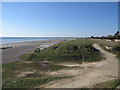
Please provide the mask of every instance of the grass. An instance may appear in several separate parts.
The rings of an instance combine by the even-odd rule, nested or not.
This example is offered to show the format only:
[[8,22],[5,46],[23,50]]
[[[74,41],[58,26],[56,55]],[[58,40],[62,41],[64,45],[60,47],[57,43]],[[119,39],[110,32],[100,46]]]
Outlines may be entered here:
[[33,79],[25,78],[16,78],[7,80],[4,84],[3,82],[3,88],[33,88],[47,83],[51,81],[62,79],[69,78],[71,78],[67,76],[65,77],[53,77],[39,78],[31,78]]
[[94,85],[93,88],[118,88],[116,87],[120,85],[120,80],[116,79],[114,80],[107,81],[99,84]]
[[43,67],[42,64],[43,63],[36,62],[26,63],[22,62],[18,61],[20,62],[16,62],[4,64],[3,65],[2,71],[3,75],[3,81],[6,81],[6,79],[11,78],[17,77],[18,74],[20,74],[20,72],[33,71],[34,71],[34,74],[36,74],[36,76],[33,76],[34,78],[37,77],[38,74],[38,78],[40,75],[38,72],[52,71],[59,70],[64,68],[64,69],[67,67],[60,65],[48,64],[48,66],[47,67]]
[[85,62],[92,62],[101,60],[102,56],[101,58],[101,53],[93,47],[92,48],[93,41],[91,40],[85,39],[87,40],[81,39],[79,40],[74,40],[70,41],[57,44],[54,45],[45,49],[44,49],[39,52],[35,52],[31,54],[25,54],[21,56],[21,59],[28,61],[44,61],[46,60],[48,61],[59,62],[57,63],[62,62],[75,62],[80,63],[84,61]]
[[[42,85],[51,81],[57,80],[60,79],[69,78],[68,76],[64,77],[50,77],[46,75],[46,72],[50,71],[54,71],[67,68],[67,67],[59,65],[49,64],[47,68],[41,66],[42,63],[35,62],[27,63],[26,63],[19,61],[20,62],[15,62],[11,63],[3,64],[2,77],[3,75],[2,79],[3,77],[3,88],[29,88],[27,87],[32,88],[38,85]],[[34,73],[26,75],[22,77],[18,77],[19,74],[23,72],[27,72],[30,71],[34,71]]]

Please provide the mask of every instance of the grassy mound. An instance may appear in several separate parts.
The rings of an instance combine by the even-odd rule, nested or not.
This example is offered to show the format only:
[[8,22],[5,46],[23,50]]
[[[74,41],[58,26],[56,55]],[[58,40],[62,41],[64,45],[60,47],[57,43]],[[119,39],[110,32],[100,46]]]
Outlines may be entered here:
[[90,62],[97,61],[101,60],[101,53],[96,49],[92,46],[92,42],[89,40],[85,40],[85,41],[81,39],[81,40],[70,41],[57,44],[54,45],[48,48],[46,48],[38,52],[35,52],[31,54],[25,54],[21,56],[21,59],[31,61],[47,61],[62,62],[66,62],[70,61],[72,62],[76,62],[80,63],[84,61],[85,62]]
[[54,45],[50,47],[46,48],[42,50],[35,51],[34,53],[24,54],[21,57],[22,61],[13,62],[11,63],[3,64],[2,69],[3,88],[29,88],[27,87],[33,88],[49,82],[55,80],[67,78],[70,78],[70,76],[56,77],[50,77],[47,73],[52,71],[64,69],[69,69],[69,67],[55,64],[61,62],[76,62],[80,63],[84,61],[85,62],[90,62],[97,61],[101,60],[101,53],[96,49],[92,46],[93,42],[93,41],[85,39],[79,39],[81,40],[70,41],[57,44]]

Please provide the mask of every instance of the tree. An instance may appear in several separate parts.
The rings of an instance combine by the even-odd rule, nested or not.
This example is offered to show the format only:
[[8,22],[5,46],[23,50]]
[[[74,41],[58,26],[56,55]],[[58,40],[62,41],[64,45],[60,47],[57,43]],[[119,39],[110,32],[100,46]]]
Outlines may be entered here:
[[114,36],[118,36],[120,32],[118,30],[114,35]]
[[94,36],[91,36],[91,38],[94,38]]

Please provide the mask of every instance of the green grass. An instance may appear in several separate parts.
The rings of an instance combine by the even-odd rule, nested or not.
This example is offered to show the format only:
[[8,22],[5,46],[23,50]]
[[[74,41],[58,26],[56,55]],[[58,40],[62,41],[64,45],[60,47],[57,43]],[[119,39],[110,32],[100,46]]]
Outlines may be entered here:
[[33,79],[25,78],[19,78],[9,79],[4,83],[3,84],[3,88],[33,88],[39,86],[40,86],[49,82],[52,81],[62,79],[69,78],[71,78],[67,76],[65,77],[53,77],[39,78],[31,78]]
[[33,71],[35,70],[34,74],[36,74],[36,75],[32,77],[37,77],[37,74],[39,78],[40,75],[37,73],[42,72],[47,71],[45,72],[49,71],[53,71],[63,69],[67,68],[66,67],[61,65],[47,64],[48,66],[47,67],[43,67],[42,64],[43,63],[36,62],[26,63],[22,62],[18,61],[20,62],[16,62],[4,64],[3,65],[2,71],[3,75],[3,81],[6,81],[6,79],[11,78],[17,77],[18,74],[20,74],[20,72]]
[[[3,70],[2,77],[3,75],[2,80],[4,81],[2,81],[4,89],[5,88],[32,88],[38,85],[42,85],[51,81],[57,80],[60,79],[68,78],[67,76],[65,77],[48,77],[46,74],[47,71],[52,71],[59,70],[65,68],[63,69],[67,68],[65,66],[57,65],[49,64],[49,67],[47,69],[42,67],[36,62],[30,63],[14,62],[13,63],[3,64]],[[17,77],[18,73],[19,75],[21,71],[22,72],[32,71],[35,70],[35,71],[33,74],[29,74],[25,76],[21,77]],[[42,72],[40,75],[39,72]]]
[[83,39],[79,39],[81,40],[74,40],[70,41],[57,44],[54,45],[48,48],[44,49],[43,50],[39,52],[35,52],[31,54],[25,54],[21,56],[21,59],[28,61],[44,61],[44,60],[56,62],[75,62],[80,63],[84,61],[85,62],[92,62],[101,60],[102,56],[101,58],[101,53],[99,51],[92,47],[93,41],[91,40],[85,39],[87,40]]
[[120,83],[120,80],[116,79],[114,80],[106,81],[106,82],[94,85],[93,88],[117,88],[118,85],[119,87]]

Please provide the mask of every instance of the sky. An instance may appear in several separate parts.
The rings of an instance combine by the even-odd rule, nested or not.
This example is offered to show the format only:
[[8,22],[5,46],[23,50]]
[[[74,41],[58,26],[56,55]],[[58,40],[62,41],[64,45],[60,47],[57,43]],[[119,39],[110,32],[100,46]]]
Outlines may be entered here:
[[116,2],[3,2],[2,5],[2,36],[5,37],[80,37],[99,36],[104,36],[114,34],[118,29],[118,3]]

